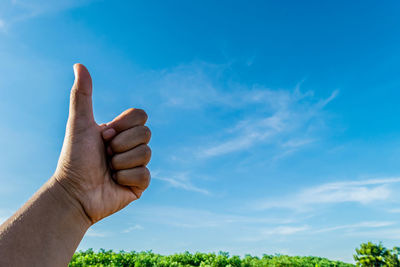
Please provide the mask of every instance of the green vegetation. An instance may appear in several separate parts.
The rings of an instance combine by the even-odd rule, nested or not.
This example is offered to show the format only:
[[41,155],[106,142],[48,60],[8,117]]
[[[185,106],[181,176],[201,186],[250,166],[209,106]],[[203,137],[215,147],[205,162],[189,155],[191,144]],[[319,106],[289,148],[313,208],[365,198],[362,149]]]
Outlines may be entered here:
[[[280,255],[278,254],[273,256],[264,254],[261,258],[248,255],[242,258],[238,256],[229,256],[228,252],[212,253],[198,253],[192,254],[188,252],[165,256],[151,252],[127,252],[121,251],[117,253],[111,250],[107,251],[102,249],[97,253],[91,249],[75,253],[69,267],[105,266],[119,267],[121,266],[148,267],[165,267],[169,266],[178,267],[200,266],[207,267],[295,267],[354,267],[353,264],[329,260],[325,258],[315,257],[311,256],[307,257]],[[368,267],[400,267],[400,247],[395,247],[390,250],[384,247],[381,243],[377,244],[370,242],[359,245],[354,256],[357,266]]]
[[400,267],[400,262],[399,258],[400,254],[400,247],[395,247],[391,250],[386,249],[381,243],[377,244],[371,242],[367,242],[369,243],[364,243],[359,246],[361,247],[356,249],[356,255],[353,256],[358,266],[373,267]]
[[231,256],[226,252],[220,252],[219,254],[209,253],[198,253],[192,254],[188,252],[166,256],[161,255],[150,252],[126,252],[122,251],[118,253],[111,251],[101,250],[97,253],[90,249],[76,253],[73,257],[69,267],[98,266],[127,266],[144,267],[157,266],[164,267],[171,266],[178,267],[189,266],[236,267],[270,266],[273,267],[295,267],[299,266],[314,267],[350,267],[355,265],[336,261],[332,261],[324,258],[277,255],[273,256],[269,255],[265,255],[261,258],[247,255],[243,258],[236,256]]

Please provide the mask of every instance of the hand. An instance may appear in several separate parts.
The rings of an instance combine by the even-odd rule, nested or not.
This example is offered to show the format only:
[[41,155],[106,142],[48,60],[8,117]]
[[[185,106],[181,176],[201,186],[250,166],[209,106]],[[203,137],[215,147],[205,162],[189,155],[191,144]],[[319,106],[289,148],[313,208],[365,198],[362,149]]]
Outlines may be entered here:
[[88,70],[81,64],[74,65],[75,80],[71,93],[69,116],[62,150],[56,171],[53,177],[78,204],[89,221],[92,224],[118,211],[140,197],[149,184],[150,180],[150,174],[146,166],[150,159],[151,151],[147,144],[150,139],[150,130],[144,125],[147,119],[146,113],[139,109],[131,109],[127,110],[107,124],[98,125],[94,120],[92,108],[92,81]]

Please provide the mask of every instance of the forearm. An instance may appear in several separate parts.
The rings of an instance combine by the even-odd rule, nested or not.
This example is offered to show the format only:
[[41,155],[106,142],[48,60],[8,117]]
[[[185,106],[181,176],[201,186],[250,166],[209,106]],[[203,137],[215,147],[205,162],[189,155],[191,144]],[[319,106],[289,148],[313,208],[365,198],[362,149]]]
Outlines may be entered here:
[[10,218],[0,226],[0,266],[67,266],[80,242],[90,225],[90,222],[77,201],[71,198],[68,194],[55,179],[50,179],[31,199]]

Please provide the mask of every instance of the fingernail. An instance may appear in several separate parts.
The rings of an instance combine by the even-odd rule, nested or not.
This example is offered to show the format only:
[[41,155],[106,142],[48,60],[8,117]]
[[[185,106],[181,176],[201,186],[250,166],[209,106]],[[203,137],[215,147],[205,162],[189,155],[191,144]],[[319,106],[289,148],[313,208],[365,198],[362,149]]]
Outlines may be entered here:
[[104,139],[109,139],[113,137],[116,133],[116,131],[112,128],[110,128],[102,132],[102,135]]

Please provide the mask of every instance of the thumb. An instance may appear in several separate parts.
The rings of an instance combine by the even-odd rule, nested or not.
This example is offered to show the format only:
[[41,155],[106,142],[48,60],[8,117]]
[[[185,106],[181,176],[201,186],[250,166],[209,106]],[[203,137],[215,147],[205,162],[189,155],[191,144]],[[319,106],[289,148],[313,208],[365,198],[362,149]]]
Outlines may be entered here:
[[90,122],[94,121],[92,106],[92,80],[90,75],[88,71],[84,65],[80,64],[75,64],[73,67],[74,70],[75,80],[71,90],[69,115],[71,120],[74,121],[78,119],[81,120],[85,120],[86,122]]

